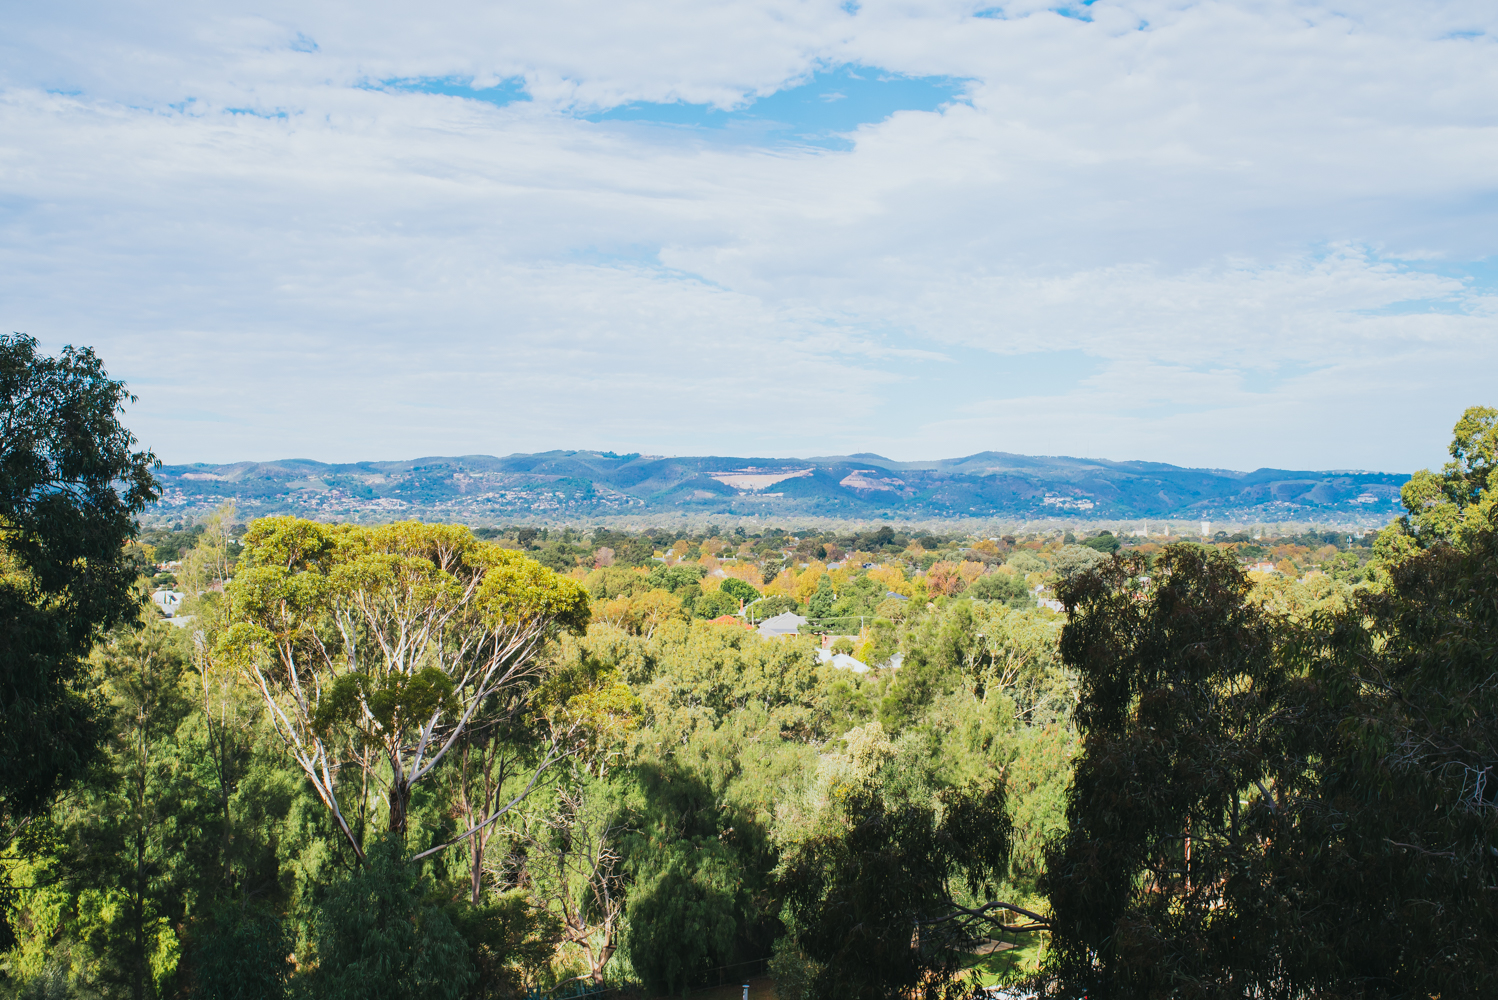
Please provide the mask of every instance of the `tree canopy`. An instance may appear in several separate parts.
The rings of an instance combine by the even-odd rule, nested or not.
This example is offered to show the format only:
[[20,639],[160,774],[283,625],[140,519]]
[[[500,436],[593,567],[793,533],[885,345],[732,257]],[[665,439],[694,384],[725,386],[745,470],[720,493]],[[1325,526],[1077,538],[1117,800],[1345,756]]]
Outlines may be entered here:
[[[139,596],[132,590],[142,561],[124,545],[136,534],[135,516],[157,496],[151,453],[134,450],[135,439],[118,419],[125,403],[133,400],[122,382],[111,380],[91,349],[67,347],[55,358],[39,354],[33,337],[0,335],[0,842],[9,842],[17,823],[43,807],[58,791],[85,773],[105,735],[103,706],[88,693],[82,661],[103,631],[134,616]],[[0,905],[0,946],[8,937],[5,908]]]
[[1359,590],[1345,603],[1293,615],[1251,599],[1249,583],[1237,566],[1217,552],[1191,545],[1168,547],[1147,574],[1139,559],[1116,559],[1061,587],[1071,617],[1062,634],[1061,656],[1082,680],[1076,719],[1083,741],[1068,799],[1066,833],[1053,844],[1041,884],[1052,905],[1055,946],[1049,971],[1067,996],[1094,990],[1112,996],[1476,996],[1498,977],[1497,795],[1489,781],[1498,744],[1498,605],[1498,528],[1491,506],[1468,506],[1458,531],[1388,566],[1385,586]]
[[232,624],[219,644],[221,652],[241,662],[263,697],[278,732],[355,852],[362,855],[362,839],[342,806],[334,776],[340,768],[352,765],[387,788],[390,831],[403,839],[412,789],[430,776],[503,690],[533,687],[542,679],[536,654],[561,630],[581,631],[587,621],[588,597],[583,588],[516,552],[477,541],[467,528],[410,522],[375,527],[331,526],[284,517],[257,520],[245,536],[241,567],[229,592]]
[[99,738],[95,713],[75,685],[79,662],[100,632],[133,615],[137,597],[131,591],[140,563],[123,545],[136,533],[135,516],[157,496],[150,452],[132,450],[136,440],[118,419],[125,403],[133,400],[123,383],[109,379],[100,359],[88,348],[65,348],[56,359],[40,355],[33,337],[0,335],[0,671],[0,807],[11,817],[34,810],[81,769]]

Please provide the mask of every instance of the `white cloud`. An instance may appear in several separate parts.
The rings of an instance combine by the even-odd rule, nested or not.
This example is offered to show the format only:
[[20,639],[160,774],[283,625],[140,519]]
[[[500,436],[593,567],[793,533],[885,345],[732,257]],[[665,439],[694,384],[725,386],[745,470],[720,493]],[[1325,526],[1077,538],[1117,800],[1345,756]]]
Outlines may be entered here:
[[[1301,3],[1095,2],[1089,22],[1017,3],[979,19],[980,4],[866,2],[851,16],[836,3],[389,5],[49,5],[16,12],[0,50],[0,322],[44,339],[93,343],[142,396],[132,421],[169,461],[300,455],[336,459],[596,445],[672,453],[810,454],[871,449],[925,458],[995,448],[1214,464],[1407,468],[1437,460],[1460,406],[1485,401],[1498,360],[1498,299],[1479,262],[1494,254],[1498,11],[1483,3],[1384,3],[1351,12]],[[631,102],[683,100],[731,108],[845,63],[970,81],[964,102],[860,126],[849,152],[766,144],[753,135],[579,119],[577,112]],[[447,96],[368,90],[370,82],[426,77],[492,83],[523,76],[533,99],[502,108]]]

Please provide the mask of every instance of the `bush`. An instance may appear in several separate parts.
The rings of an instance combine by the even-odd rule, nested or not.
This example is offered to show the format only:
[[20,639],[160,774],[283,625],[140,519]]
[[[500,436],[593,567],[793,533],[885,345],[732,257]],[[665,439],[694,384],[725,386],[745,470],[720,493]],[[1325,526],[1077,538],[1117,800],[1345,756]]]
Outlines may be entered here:
[[775,984],[774,989],[777,1000],[808,1000],[811,985],[822,966],[805,955],[788,935],[775,941],[768,971]]

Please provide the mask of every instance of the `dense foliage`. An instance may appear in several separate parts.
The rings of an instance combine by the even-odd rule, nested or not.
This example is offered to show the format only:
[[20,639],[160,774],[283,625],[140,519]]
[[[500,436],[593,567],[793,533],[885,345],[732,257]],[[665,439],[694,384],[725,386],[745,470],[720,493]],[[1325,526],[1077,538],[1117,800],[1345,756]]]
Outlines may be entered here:
[[123,392],[85,351],[50,361],[22,337],[4,341],[10,427],[0,528],[8,625],[6,710],[4,912],[16,934],[0,960],[0,996],[514,998],[583,984],[675,995],[770,967],[782,1000],[954,998],[979,981],[1025,976],[1046,995],[1127,997],[1478,996],[1498,977],[1498,642],[1498,509],[1490,485],[1498,412],[1474,407],[1458,425],[1449,466],[1411,479],[1406,517],[1380,534],[1226,535],[1199,542],[1071,531],[989,537],[896,530],[638,532],[406,523],[365,526],[219,512],[201,522],[161,525],[134,541],[132,515],[151,494],[149,463],[115,421]]
[[[510,996],[577,977],[676,992],[761,962],[797,920],[787,908],[781,864],[811,842],[833,850],[854,787],[928,819],[981,783],[996,818],[1019,817],[1013,875],[1001,864],[987,877],[1026,897],[1037,873],[1041,842],[1056,826],[1067,769],[1069,683],[1054,652],[1061,619],[1049,610],[926,594],[898,565],[792,571],[771,586],[713,574],[712,553],[650,569],[610,566],[561,578],[515,550],[448,526],[335,527],[275,517],[237,527],[227,511],[181,556],[207,574],[172,624],[147,611],[139,626],[112,631],[86,666],[113,719],[106,756],[34,829],[13,875],[26,888],[16,912],[22,938],[5,962],[11,986],[105,996],[273,996],[301,989],[331,995],[353,982],[364,995],[427,995],[428,955],[446,955],[455,972],[443,983],[465,996]],[[718,593],[780,594],[808,571],[839,588],[834,599],[893,605],[851,636],[860,655],[910,663],[857,673],[821,660],[819,636],[766,639],[743,625],[694,616],[686,598]],[[476,664],[501,662],[509,680],[467,693]],[[955,971],[961,954],[948,948],[925,964]],[[422,774],[421,745],[451,747]],[[428,637],[403,648],[393,638],[425,627]],[[585,588],[592,622],[575,617]],[[1017,775],[1006,803],[1000,790],[1008,770]]]

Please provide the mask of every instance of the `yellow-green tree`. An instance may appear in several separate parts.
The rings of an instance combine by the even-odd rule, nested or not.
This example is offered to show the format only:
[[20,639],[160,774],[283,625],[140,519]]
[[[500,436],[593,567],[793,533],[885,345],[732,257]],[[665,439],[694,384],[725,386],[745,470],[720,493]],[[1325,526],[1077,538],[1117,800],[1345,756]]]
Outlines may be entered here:
[[[576,582],[564,579],[518,552],[478,541],[466,527],[407,522],[381,526],[325,525],[288,516],[256,520],[246,532],[240,564],[229,592],[231,626],[219,644],[220,654],[235,657],[260,691],[278,733],[357,856],[364,858],[363,815],[371,788],[384,787],[390,831],[404,838],[412,793],[505,695],[538,687],[543,677],[540,649],[556,633],[586,628],[589,596]],[[464,841],[493,824],[515,801],[506,799],[456,837],[421,853],[428,854]],[[344,791],[336,775],[353,768],[361,783],[357,793]],[[536,765],[537,776],[564,751],[555,744]],[[344,803],[351,799],[357,813],[349,816]]]
[[1449,451],[1451,459],[1438,474],[1426,468],[1416,472],[1401,490],[1401,501],[1408,513],[1383,531],[1378,540],[1378,551],[1384,562],[1395,562],[1419,548],[1427,548],[1439,542],[1460,543],[1473,529],[1487,524],[1489,511],[1498,499],[1492,490],[1494,471],[1498,463],[1498,407],[1473,406],[1466,409],[1454,427]]

